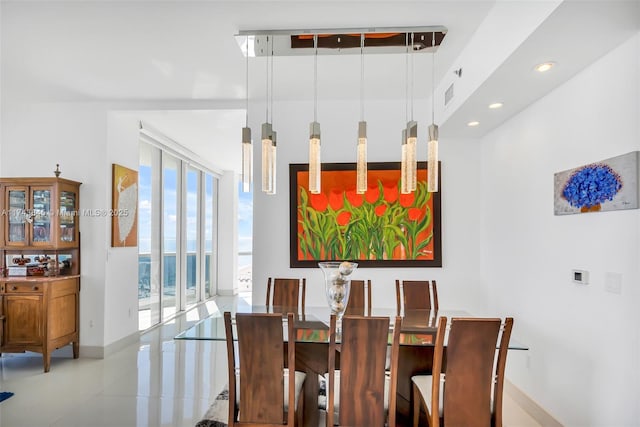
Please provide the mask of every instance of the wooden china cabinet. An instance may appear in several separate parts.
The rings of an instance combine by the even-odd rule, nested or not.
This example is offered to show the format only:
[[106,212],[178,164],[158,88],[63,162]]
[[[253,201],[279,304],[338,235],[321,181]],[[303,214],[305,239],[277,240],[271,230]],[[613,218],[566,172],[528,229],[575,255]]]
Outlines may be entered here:
[[0,354],[31,351],[43,354],[44,371],[48,372],[50,368],[51,353],[56,349],[72,344],[74,358],[79,358],[79,307],[80,273],[79,192],[81,183],[65,179],[64,178],[0,178],[0,209],[2,221],[0,228],[0,240],[2,256],[0,262]]

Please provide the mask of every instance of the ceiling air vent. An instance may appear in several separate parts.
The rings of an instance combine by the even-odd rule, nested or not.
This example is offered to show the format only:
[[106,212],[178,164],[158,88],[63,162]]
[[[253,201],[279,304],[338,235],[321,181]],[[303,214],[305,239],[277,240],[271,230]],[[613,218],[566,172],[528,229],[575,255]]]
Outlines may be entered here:
[[444,99],[445,106],[449,104],[449,102],[453,99],[454,95],[454,83],[453,83],[446,89],[445,94],[445,101]]

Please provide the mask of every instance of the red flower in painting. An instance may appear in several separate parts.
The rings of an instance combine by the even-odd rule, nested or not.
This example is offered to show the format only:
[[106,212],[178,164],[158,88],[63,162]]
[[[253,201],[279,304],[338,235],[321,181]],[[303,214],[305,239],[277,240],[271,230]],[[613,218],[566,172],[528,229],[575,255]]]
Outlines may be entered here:
[[319,194],[310,194],[309,197],[311,205],[316,211],[320,212],[324,212],[327,208],[328,204],[328,200],[325,194],[321,193]]
[[384,199],[389,203],[394,203],[398,198],[398,187],[395,185],[391,186],[385,186],[384,189]]
[[372,204],[376,202],[379,198],[379,189],[376,185],[376,187],[369,187],[366,192],[365,195],[367,202]]
[[416,208],[410,208],[408,211],[408,218],[413,221],[417,221],[422,215],[422,209]]
[[336,221],[340,226],[344,226],[348,224],[351,217],[351,213],[347,211],[344,211],[337,215]]
[[413,205],[415,198],[415,194],[416,193],[413,192],[406,194],[400,194],[399,198],[399,202],[402,207],[407,208]]
[[336,190],[332,190],[329,195],[329,205],[336,211],[342,208],[343,204],[343,193]]
[[354,190],[347,190],[346,193],[346,197],[350,204],[354,207],[359,207],[363,204],[364,200],[364,196],[361,194],[356,194],[358,193]]
[[382,216],[385,212],[387,208],[387,205],[383,204],[381,204],[375,208],[375,213],[378,217]]

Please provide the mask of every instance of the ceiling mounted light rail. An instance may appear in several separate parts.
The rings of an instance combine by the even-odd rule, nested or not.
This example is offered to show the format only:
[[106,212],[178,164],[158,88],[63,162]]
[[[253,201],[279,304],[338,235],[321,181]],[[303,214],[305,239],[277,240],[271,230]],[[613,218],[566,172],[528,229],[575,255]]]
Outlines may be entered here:
[[244,53],[248,52],[250,56],[267,56],[271,54],[271,49],[273,45],[273,56],[315,55],[314,36],[317,41],[318,55],[359,54],[362,42],[364,48],[376,48],[366,51],[373,53],[404,53],[406,49],[406,40],[413,36],[415,52],[432,52],[441,44],[447,32],[446,26],[418,26],[416,27],[400,27],[329,29],[254,30],[242,30],[237,34],[236,38]]

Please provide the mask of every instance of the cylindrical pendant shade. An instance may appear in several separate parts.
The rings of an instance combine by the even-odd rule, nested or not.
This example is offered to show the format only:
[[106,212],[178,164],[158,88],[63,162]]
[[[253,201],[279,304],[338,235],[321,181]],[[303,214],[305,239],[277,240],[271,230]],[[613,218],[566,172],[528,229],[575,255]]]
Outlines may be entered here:
[[356,169],[357,179],[356,192],[359,194],[364,194],[367,189],[367,146],[366,123],[365,121],[360,121],[358,127],[357,161],[357,171]]
[[268,193],[273,190],[271,189],[272,181],[270,175],[270,166],[271,162],[270,158],[272,153],[272,125],[269,123],[263,123],[262,128],[262,192]]
[[270,150],[268,170],[268,178],[270,182],[269,186],[270,190],[266,193],[272,195],[276,194],[276,175],[277,165],[276,158],[277,136],[277,132],[273,130],[272,135],[272,143],[268,150]]
[[401,194],[407,194],[411,192],[409,182],[409,171],[407,142],[406,133],[406,129],[402,129],[401,154],[401,178],[400,176],[401,184]]
[[249,192],[251,184],[252,164],[252,152],[251,129],[245,126],[242,130],[242,192]]
[[319,194],[321,191],[321,149],[320,128],[320,124],[317,122],[312,122],[310,125],[309,154],[309,192],[313,194]]
[[429,126],[428,158],[427,190],[430,192],[438,192],[438,173],[439,175],[438,166],[438,126],[434,124]]
[[415,191],[417,187],[417,122],[411,120],[407,125],[407,173],[408,187],[410,192]]

